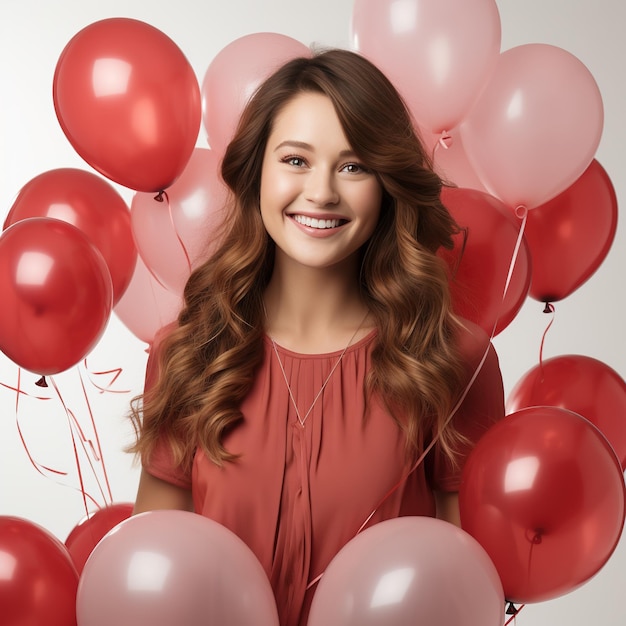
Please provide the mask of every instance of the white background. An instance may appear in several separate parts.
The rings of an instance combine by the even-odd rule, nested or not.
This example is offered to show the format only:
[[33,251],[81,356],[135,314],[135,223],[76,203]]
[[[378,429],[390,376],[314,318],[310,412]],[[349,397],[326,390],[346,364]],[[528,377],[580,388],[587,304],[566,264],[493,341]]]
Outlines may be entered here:
[[[73,35],[93,21],[116,16],[138,18],[162,30],[176,42],[190,60],[200,82],[212,58],[230,41],[249,33],[267,31],[285,34],[308,44],[349,47],[352,0],[315,0],[304,4],[280,0],[231,0],[217,1],[172,0],[3,0],[0,12],[0,215],[3,220],[20,188],[37,174],[59,167],[89,168],[68,144],[56,120],[51,97],[53,72],[60,52]],[[22,371],[20,403],[16,413],[17,367],[0,353],[0,514],[24,517],[41,525],[63,540],[85,513],[68,420],[53,386],[43,390],[33,385],[37,377]],[[624,163],[626,140],[626,84],[623,79],[623,61],[626,57],[626,4],[618,0],[501,0],[502,50],[525,43],[542,42],[562,47],[581,59],[599,84],[605,107],[605,128],[596,158],[608,172],[621,203],[626,199],[626,169]],[[99,436],[104,459],[91,468],[79,446],[77,453],[87,491],[101,504],[107,497],[106,477],[115,502],[133,500],[139,471],[121,449],[131,436],[125,415],[130,397],[141,390],[145,361],[145,346],[113,315],[105,334],[88,359],[88,368],[75,368],[54,378],[60,395],[90,439]],[[596,274],[568,298],[556,303],[555,321],[547,335],[543,358],[567,354],[594,356],[623,375],[626,370],[624,330],[626,252],[624,226],[620,223],[612,250]],[[602,571],[583,587],[559,599],[526,607],[516,620],[520,626],[580,625],[622,626],[626,620],[623,598],[626,580],[626,538]],[[495,339],[507,391],[538,361],[540,339],[550,318],[542,313],[542,304],[529,299],[513,323]],[[98,393],[91,380],[105,387],[111,378],[97,373],[116,368],[123,371],[108,393]],[[129,204],[132,192],[118,188]],[[27,451],[40,466],[39,472],[30,461]],[[81,391],[82,374],[89,403]],[[56,474],[41,466],[67,473]]]

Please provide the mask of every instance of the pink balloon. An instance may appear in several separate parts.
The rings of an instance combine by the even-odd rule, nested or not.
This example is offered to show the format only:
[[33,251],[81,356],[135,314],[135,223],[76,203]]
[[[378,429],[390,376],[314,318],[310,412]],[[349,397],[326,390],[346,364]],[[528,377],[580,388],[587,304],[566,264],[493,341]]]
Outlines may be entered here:
[[433,150],[433,161],[437,172],[445,181],[453,184],[457,187],[477,190],[482,192],[486,192],[485,187],[474,169],[467,156],[460,133],[458,129],[448,132],[448,140],[436,143]]
[[333,559],[323,575],[313,598],[308,626],[388,626],[452,624],[456,626],[502,626],[504,610],[503,590],[495,567],[482,547],[467,533],[450,523],[427,517],[401,517],[379,523],[357,535]]
[[545,44],[526,44],[508,50],[501,54],[494,73],[474,107],[463,122],[460,129],[466,152],[481,180],[490,192],[512,208],[521,205],[532,209],[554,197],[574,182],[589,165],[599,144],[603,125],[603,107],[601,95],[593,76],[581,61],[563,49]]
[[302,43],[285,35],[268,32],[248,34],[233,41],[221,50],[211,62],[206,72],[201,86],[203,123],[207,133],[210,146],[219,153],[223,152],[233,135],[244,107],[261,82],[282,65],[293,58],[312,55],[310,49]]
[[157,331],[177,318],[183,303],[181,297],[162,286],[154,277],[141,258],[138,257],[133,275],[130,283],[122,297],[113,310],[116,315],[129,330],[138,338],[147,343],[151,343]]
[[494,69],[500,51],[501,29],[499,12],[495,0],[439,0],[435,1],[423,0],[355,0],[351,26],[353,47],[380,67],[400,91],[419,124],[435,133],[451,129],[458,125],[473,104]]
[[114,624],[131,624],[155,626],[170,626],[177,624],[200,626],[247,624],[258,626],[278,626],[278,615],[272,590],[263,567],[246,544],[233,533],[213,520],[190,512],[173,510],[159,510],[140,514],[123,521],[100,541],[86,563],[79,582],[76,605],[78,626],[110,626]]
[[210,256],[217,242],[216,234],[223,219],[223,212],[226,201],[227,189],[219,176],[217,155],[212,150],[196,148],[180,178],[169,188],[161,201],[155,200],[154,194],[136,193],[131,202],[131,225],[138,251],[146,265],[162,285],[174,293],[181,295],[190,272]]

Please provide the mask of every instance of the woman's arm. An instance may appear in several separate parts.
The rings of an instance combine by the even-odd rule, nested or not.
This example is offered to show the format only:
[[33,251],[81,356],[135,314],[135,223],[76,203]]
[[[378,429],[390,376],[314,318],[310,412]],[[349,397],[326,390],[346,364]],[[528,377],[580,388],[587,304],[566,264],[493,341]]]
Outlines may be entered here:
[[137,495],[133,511],[134,515],[142,512],[159,509],[177,509],[189,511],[193,511],[193,504],[191,490],[177,486],[155,477],[143,470],[141,472]]
[[454,492],[434,491],[436,506],[436,518],[447,521],[461,527],[460,513],[459,508],[459,497],[458,492]]

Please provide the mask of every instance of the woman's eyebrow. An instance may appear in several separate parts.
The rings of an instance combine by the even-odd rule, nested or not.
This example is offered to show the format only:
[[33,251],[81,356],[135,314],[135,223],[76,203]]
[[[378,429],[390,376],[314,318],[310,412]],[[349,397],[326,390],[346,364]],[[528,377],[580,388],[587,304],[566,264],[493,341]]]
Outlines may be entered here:
[[[285,147],[295,148],[309,151],[314,152],[315,148],[309,143],[297,140],[285,140],[280,143],[276,146],[274,150],[275,152]],[[355,156],[355,152],[351,149],[347,149],[340,151],[339,156],[342,158]]]

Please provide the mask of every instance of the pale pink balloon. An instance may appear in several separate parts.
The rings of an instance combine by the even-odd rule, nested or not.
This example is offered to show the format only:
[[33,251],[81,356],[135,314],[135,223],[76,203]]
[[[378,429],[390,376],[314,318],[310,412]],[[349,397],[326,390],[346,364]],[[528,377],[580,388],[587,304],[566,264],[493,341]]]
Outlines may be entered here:
[[268,32],[261,32],[247,35],[234,40],[220,51],[211,62],[205,74],[201,87],[203,125],[207,133],[209,144],[213,150],[222,153],[234,134],[240,116],[246,104],[251,96],[265,79],[282,65],[293,58],[312,55],[310,49],[302,43],[286,35]]
[[144,262],[161,284],[172,292],[182,295],[185,284],[191,272],[209,257],[218,241],[218,232],[222,223],[227,194],[226,186],[220,179],[218,158],[212,150],[196,148],[182,174],[166,192],[160,201],[156,200],[154,194],[138,192],[134,195],[131,202],[131,226],[138,251]]
[[546,44],[526,44],[502,52],[492,77],[460,128],[466,153],[484,185],[490,192],[512,208],[521,205],[531,209],[553,198],[572,184],[585,170],[593,158],[601,138],[603,123],[603,103],[596,81],[583,63],[572,54],[558,47]]
[[447,139],[436,143],[433,150],[433,160],[435,169],[444,180],[461,188],[467,188],[477,190],[482,192],[486,192],[485,187],[468,158],[464,147],[462,138],[458,129],[454,129],[447,134]]
[[149,626],[210,626],[223,625],[278,626],[277,610],[270,584],[262,566],[248,546],[231,531],[210,519],[191,512],[174,510],[157,510],[136,515],[120,523],[98,543],[86,563],[79,582],[76,606],[78,626],[144,625]]
[[307,626],[403,626],[408,625],[502,626],[505,602],[501,583],[495,567],[480,544],[468,534],[453,524],[429,517],[401,517],[379,523],[359,534],[344,546],[328,566],[320,581],[312,602]]
[[495,0],[402,0],[355,0],[351,25],[352,46],[376,64],[392,81],[405,99],[419,125],[436,133],[454,128],[463,119],[487,81],[495,66],[500,51],[501,37],[500,17]]
[[113,311],[123,324],[139,339],[149,344],[152,342],[157,331],[177,318],[182,306],[182,297],[166,289],[156,280],[141,258],[138,257],[133,275],[125,292],[115,306]]

